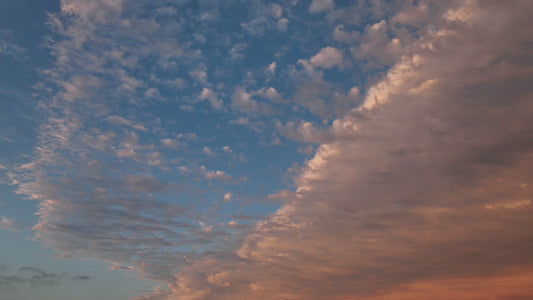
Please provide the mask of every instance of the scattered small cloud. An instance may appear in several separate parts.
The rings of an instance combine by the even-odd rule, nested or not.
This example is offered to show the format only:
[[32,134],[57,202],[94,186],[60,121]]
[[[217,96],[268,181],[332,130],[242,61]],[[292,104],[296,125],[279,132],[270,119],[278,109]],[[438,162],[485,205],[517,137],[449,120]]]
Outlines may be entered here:
[[21,230],[21,227],[18,223],[16,219],[7,217],[6,216],[2,216],[0,219],[0,228],[1,230],[5,230],[13,232],[17,232]]
[[233,194],[231,193],[227,193],[225,194],[224,195],[224,201],[226,202],[230,202],[232,200],[233,196]]

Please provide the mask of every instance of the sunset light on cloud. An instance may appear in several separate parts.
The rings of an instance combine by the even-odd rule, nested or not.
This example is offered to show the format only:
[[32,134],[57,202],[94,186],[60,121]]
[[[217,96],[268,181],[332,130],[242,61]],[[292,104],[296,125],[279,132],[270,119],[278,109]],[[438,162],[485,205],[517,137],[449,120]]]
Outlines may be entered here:
[[226,0],[42,0],[0,1],[0,299],[50,299],[199,300],[203,299],[520,300],[533,299],[533,2],[528,0],[351,0]]

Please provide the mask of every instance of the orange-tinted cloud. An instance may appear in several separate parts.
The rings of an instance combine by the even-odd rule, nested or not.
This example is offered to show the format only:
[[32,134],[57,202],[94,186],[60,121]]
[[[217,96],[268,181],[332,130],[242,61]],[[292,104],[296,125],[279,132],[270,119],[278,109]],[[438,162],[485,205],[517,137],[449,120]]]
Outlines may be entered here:
[[[524,299],[531,296],[533,233],[531,233],[533,206],[533,182],[529,174],[533,167],[532,117],[533,111],[531,84],[533,80],[533,67],[527,42],[532,34],[529,13],[533,7],[528,1],[465,1],[451,7],[436,24],[437,28],[422,36],[382,80],[369,89],[364,105],[335,123],[345,138],[338,140],[333,139],[320,147],[296,180],[298,191],[279,194],[285,205],[257,226],[235,253],[215,254],[198,260],[178,274],[169,299],[461,299]],[[357,126],[341,126],[345,123]]]

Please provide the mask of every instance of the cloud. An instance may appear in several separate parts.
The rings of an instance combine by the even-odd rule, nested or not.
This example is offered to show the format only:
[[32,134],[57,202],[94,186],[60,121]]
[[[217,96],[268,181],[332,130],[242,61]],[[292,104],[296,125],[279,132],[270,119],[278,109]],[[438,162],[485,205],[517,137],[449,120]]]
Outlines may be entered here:
[[165,138],[160,140],[161,144],[162,144],[166,147],[172,148],[174,149],[178,149],[180,145],[179,141],[175,139],[167,138]]
[[276,62],[272,62],[266,69],[269,73],[274,74],[275,74],[276,70],[277,64]]
[[0,55],[10,56],[16,59],[27,59],[29,58],[24,54],[28,51],[26,49],[16,44],[14,40],[12,32],[8,30],[2,29],[0,31]]
[[[220,297],[254,299],[394,299],[411,295],[424,299],[447,284],[494,292],[500,298],[528,295],[520,285],[513,285],[507,278],[522,282],[530,278],[532,259],[524,249],[531,249],[531,156],[531,61],[529,3],[525,1],[491,2],[478,1],[446,2],[450,9],[427,18],[400,5],[390,6],[405,12],[405,17],[384,8],[382,1],[372,1],[372,22],[361,35],[350,31],[360,18],[342,28],[336,38],[349,46],[312,44],[313,49],[322,49],[313,57],[297,61],[293,69],[282,66],[294,57],[273,46],[280,55],[257,63],[257,73],[223,60],[242,35],[263,33],[285,17],[292,17],[298,7],[271,7],[252,2],[258,20],[236,19],[230,34],[208,34],[218,23],[215,14],[177,9],[180,21],[123,7],[124,1],[68,1],[62,1],[62,13],[50,16],[51,29],[58,37],[50,46],[57,63],[44,72],[50,98],[41,102],[43,116],[33,160],[17,170],[18,193],[39,202],[36,238],[63,256],[103,260],[117,269],[131,268],[138,276],[168,284],[168,290],[158,290],[142,299],[215,299]],[[221,120],[249,126],[266,139],[278,140],[273,130],[298,141],[317,143],[315,155],[297,169],[293,191],[282,191],[268,198],[282,206],[272,214],[259,217],[240,211],[229,216],[217,206],[233,206],[241,197],[231,197],[232,203],[218,203],[225,192],[217,188],[219,183],[237,183],[247,180],[220,169],[223,162],[209,170],[186,147],[175,149],[177,141],[206,141],[187,130],[220,130],[224,124],[200,128],[191,104],[200,89],[206,101],[231,94],[231,109]],[[336,82],[323,69],[339,67],[353,59],[343,55],[351,45],[355,60],[381,59],[392,65],[379,79],[374,73],[357,82],[360,69],[343,68],[346,79]],[[328,11],[328,19],[312,28],[348,19],[359,3],[335,18],[334,1],[312,1],[310,12]],[[279,108],[280,121],[265,119],[275,110],[260,98],[279,103],[282,95],[294,102],[291,109]],[[146,100],[146,87],[157,87],[162,97],[174,92],[178,94],[167,102]],[[240,209],[263,203],[255,194],[238,203]],[[202,43],[188,34],[188,28],[198,28],[205,37]],[[217,83],[216,88],[207,82],[207,62],[217,60],[217,67],[209,69],[209,79]],[[265,76],[264,66],[275,59],[266,82],[256,82]],[[174,169],[164,167],[167,160],[181,163]],[[404,39],[404,24],[415,32]],[[394,51],[394,39],[398,39],[402,51]],[[492,289],[494,281],[503,283],[501,289]],[[166,76],[191,79],[165,80]],[[386,15],[399,16],[393,23]],[[418,34],[414,43],[404,43]],[[221,4],[220,10],[234,7]]]
[[322,49],[314,56],[310,60],[311,63],[316,66],[321,68],[328,69],[332,68],[336,66],[342,69],[343,63],[343,56],[341,52],[337,49],[329,46]]
[[95,278],[86,275],[70,276],[64,273],[56,273],[46,272],[38,268],[28,267],[20,267],[16,273],[9,275],[1,274],[9,270],[8,268],[0,269],[0,289],[8,289],[19,288],[28,285],[35,288],[46,286],[54,286],[62,284],[67,284],[69,280],[80,281],[89,281]]
[[217,94],[210,89],[206,88],[204,88],[201,93],[199,97],[200,100],[207,100],[215,110],[219,110],[223,108],[223,101],[219,99],[218,98]]
[[[267,115],[272,113],[273,109],[265,103],[259,102],[253,99],[254,93],[248,92],[245,88],[238,86],[234,91],[232,97],[232,108],[236,111],[241,112],[252,115],[257,114]],[[260,96],[265,96],[264,93],[259,92]],[[278,96],[271,93],[270,96]]]
[[81,281],[89,281],[94,279],[94,277],[92,277],[85,275],[79,275],[77,276],[71,277],[72,280]]
[[352,120],[347,119],[343,120],[338,119],[333,122],[331,126],[327,128],[320,127],[313,123],[304,121],[298,122],[289,122],[285,124],[278,122],[276,124],[276,129],[284,136],[301,142],[321,144],[328,144],[342,140],[350,140],[354,138],[354,130],[358,129],[358,124]]
[[253,93],[253,94],[265,99],[269,100],[275,103],[287,102],[283,99],[283,97],[274,87],[270,87],[268,88],[264,87],[254,92]]
[[110,270],[119,270],[130,271],[134,271],[135,269],[134,267],[130,266],[124,266],[114,265],[110,267]]
[[354,110],[342,120],[357,124],[343,129],[350,139],[335,139],[319,148],[296,179],[297,191],[282,193],[283,207],[257,225],[236,252],[212,254],[196,261],[176,274],[176,281],[170,284],[170,294],[192,299],[209,299],[221,294],[231,298],[280,299],[425,299],[432,297],[447,299],[508,299],[529,297],[533,261],[526,249],[533,247],[531,234],[532,194],[529,172],[532,168],[531,117],[533,113],[530,86],[533,75],[527,49],[523,43],[530,37],[530,3],[523,1],[501,3],[469,1],[449,10],[458,12],[472,5],[476,14],[453,13],[454,17],[440,20],[438,31],[423,36],[409,54],[404,55],[385,77],[368,91],[363,106]]
[[406,5],[405,9],[404,9],[399,12],[392,18],[392,22],[395,22],[403,24],[407,24],[411,25],[419,23],[426,21],[429,15],[429,8],[427,3],[421,2],[416,5]]
[[20,227],[15,219],[6,217],[7,216],[2,216],[0,219],[0,229],[9,231],[14,232],[20,231]]
[[262,35],[270,31],[275,30],[283,32],[287,30],[289,19],[283,17],[284,13],[283,2],[281,5],[276,3],[267,4],[260,1],[255,1],[247,3],[248,17],[245,21],[240,24],[243,29],[249,34],[257,36]]
[[202,149],[202,153],[203,153],[208,156],[211,157],[215,157],[216,155],[216,153],[208,147],[207,146],[203,148]]
[[207,80],[208,76],[206,71],[202,69],[194,69],[196,70],[192,70],[189,74],[193,79],[199,82],[205,83]]
[[334,1],[332,0],[313,0],[309,8],[309,11],[312,13],[316,13],[326,11],[333,8],[334,6]]
[[241,87],[236,89],[232,97],[232,104],[234,108],[240,111],[247,112],[254,112],[259,110],[259,105],[256,101],[251,98],[251,94],[247,92],[244,88]]
[[233,196],[233,194],[231,193],[227,193],[225,194],[224,195],[224,201],[226,202],[230,202],[232,200]]
[[246,177],[235,178],[231,175],[221,170],[207,170],[204,165],[200,167],[200,172],[204,178],[211,181],[212,180],[218,180],[223,182],[232,183],[238,183],[244,181],[248,180],[247,179]]
[[100,0],[88,2],[80,0],[66,0],[61,2],[61,8],[62,12],[69,14],[74,14],[79,16],[83,18],[90,18],[94,21],[100,23],[104,23],[109,22],[109,18],[117,13],[121,11],[124,0]]
[[389,25],[385,19],[378,22],[367,26],[363,34],[359,36],[359,45],[352,47],[351,50],[356,59],[362,60],[364,59],[375,60],[379,64],[390,64],[400,57],[402,48],[402,44],[399,38],[395,37],[391,37]]
[[121,125],[130,127],[134,129],[142,131],[146,131],[148,130],[145,126],[140,124],[136,124],[131,121],[126,119],[123,117],[116,115],[111,115],[106,118],[107,121],[116,125]]

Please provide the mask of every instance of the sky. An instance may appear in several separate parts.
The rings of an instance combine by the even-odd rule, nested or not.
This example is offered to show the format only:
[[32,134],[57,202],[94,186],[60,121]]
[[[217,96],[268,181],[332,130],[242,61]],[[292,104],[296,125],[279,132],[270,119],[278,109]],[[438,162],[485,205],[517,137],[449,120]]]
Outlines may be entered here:
[[0,300],[99,299],[112,300],[200,300],[204,299],[515,300],[533,299],[533,41],[532,0],[294,0],[276,1],[256,0],[21,0],[0,2]]

